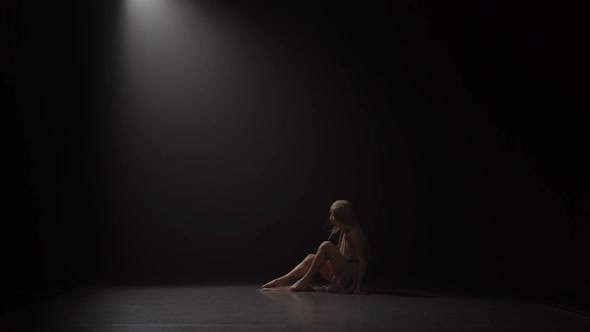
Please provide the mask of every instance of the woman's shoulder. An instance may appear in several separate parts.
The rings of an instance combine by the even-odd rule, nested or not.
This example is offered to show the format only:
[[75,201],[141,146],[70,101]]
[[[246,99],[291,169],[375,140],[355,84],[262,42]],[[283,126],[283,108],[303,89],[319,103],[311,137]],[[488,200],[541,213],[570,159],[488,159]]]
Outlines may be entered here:
[[359,227],[353,227],[355,228],[351,228],[347,233],[348,238],[354,239],[357,240],[361,240],[365,243],[366,239],[363,229]]
[[351,233],[355,234],[359,234],[364,235],[364,231],[362,227],[359,226],[355,226],[353,227],[348,231]]

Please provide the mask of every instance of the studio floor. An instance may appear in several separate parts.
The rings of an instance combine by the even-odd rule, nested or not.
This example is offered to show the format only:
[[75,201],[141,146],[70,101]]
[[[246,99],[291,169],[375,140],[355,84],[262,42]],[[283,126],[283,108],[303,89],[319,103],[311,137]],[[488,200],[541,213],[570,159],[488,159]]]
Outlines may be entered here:
[[257,285],[222,285],[218,286],[158,286],[89,288],[74,291],[4,313],[0,318],[0,331],[102,331],[109,332],[162,331],[166,332],[195,331],[424,331],[590,331],[590,317],[542,303],[523,300],[441,295],[425,295],[396,292],[387,293],[376,291],[368,295],[352,295],[281,291],[260,291]]

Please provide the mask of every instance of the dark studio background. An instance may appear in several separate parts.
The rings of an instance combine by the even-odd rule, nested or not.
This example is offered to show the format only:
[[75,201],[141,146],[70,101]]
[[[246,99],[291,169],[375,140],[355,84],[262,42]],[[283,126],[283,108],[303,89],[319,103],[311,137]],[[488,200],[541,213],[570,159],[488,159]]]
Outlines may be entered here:
[[169,1],[182,16],[165,24],[161,36],[156,28],[142,47],[129,50],[122,32],[126,24],[123,1],[21,1],[8,4],[3,8],[2,85],[6,133],[7,196],[2,235],[2,306],[8,308],[68,289],[89,284],[253,282],[260,284],[287,271],[328,237],[323,228],[330,204],[338,198],[352,201],[371,242],[371,262],[366,281],[368,287],[536,296],[584,305],[588,297],[589,187],[587,152],[588,132],[582,114],[588,109],[587,66],[581,9],[562,3],[525,5],[491,1],[424,2],[417,1],[327,4],[271,1],[225,2]]

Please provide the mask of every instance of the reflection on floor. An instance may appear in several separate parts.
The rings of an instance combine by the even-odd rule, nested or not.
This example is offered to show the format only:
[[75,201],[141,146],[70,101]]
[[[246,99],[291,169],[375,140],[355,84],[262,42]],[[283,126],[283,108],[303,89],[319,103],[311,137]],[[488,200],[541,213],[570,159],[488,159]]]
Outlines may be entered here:
[[254,285],[215,286],[118,287],[79,290],[4,314],[0,318],[0,331],[97,331],[116,332],[155,331],[263,331],[270,330],[293,331],[531,331],[590,331],[590,318],[541,303],[503,299],[470,297],[436,296],[399,291],[395,292],[375,291],[368,295],[351,295],[281,291],[261,291]]

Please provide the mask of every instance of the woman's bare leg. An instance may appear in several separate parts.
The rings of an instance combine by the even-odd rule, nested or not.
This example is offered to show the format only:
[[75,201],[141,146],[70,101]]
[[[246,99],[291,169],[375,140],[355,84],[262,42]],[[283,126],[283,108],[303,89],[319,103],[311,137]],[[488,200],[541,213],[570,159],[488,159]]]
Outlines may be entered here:
[[320,268],[319,272],[327,281],[331,281],[334,275],[334,273],[330,262],[329,260],[324,263],[324,265]]
[[310,285],[316,273],[320,272],[321,268],[329,261],[331,265],[333,272],[337,273],[346,264],[346,260],[340,253],[336,247],[330,241],[325,241],[320,245],[311,265],[303,277],[293,284],[290,288],[292,291],[302,290]]
[[262,286],[262,288],[272,288],[286,286],[294,282],[303,276],[308,271],[312,264],[314,257],[315,259],[315,254],[309,254],[306,258],[295,267],[288,273],[267,283]]

